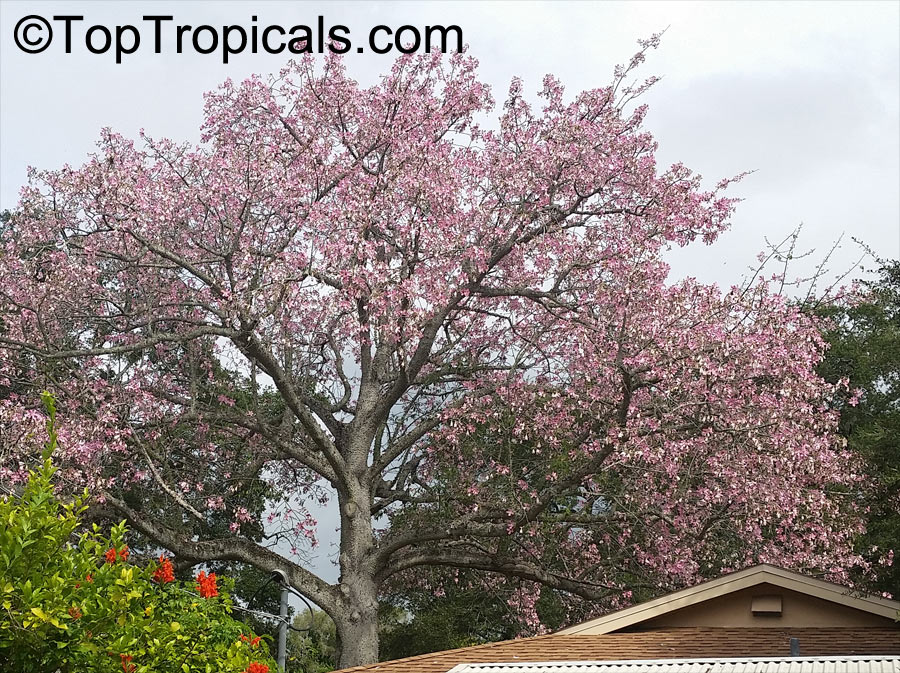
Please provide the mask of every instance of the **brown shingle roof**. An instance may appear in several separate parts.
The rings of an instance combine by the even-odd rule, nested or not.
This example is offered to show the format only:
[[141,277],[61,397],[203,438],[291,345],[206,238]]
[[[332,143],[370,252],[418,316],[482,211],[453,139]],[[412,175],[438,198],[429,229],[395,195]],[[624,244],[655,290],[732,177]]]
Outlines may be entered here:
[[542,661],[592,660],[596,661],[673,658],[790,656],[790,637],[799,638],[801,656],[900,654],[900,628],[722,628],[688,627],[651,631],[594,635],[551,635],[508,641],[428,654],[344,670],[345,673],[445,673],[460,663],[480,663]]

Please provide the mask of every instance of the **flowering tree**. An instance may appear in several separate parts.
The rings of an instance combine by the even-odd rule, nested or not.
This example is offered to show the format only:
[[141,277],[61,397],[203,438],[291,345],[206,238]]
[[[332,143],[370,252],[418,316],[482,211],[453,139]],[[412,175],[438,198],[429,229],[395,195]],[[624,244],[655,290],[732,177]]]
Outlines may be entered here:
[[[841,574],[858,560],[848,551],[858,523],[837,494],[857,481],[834,432],[835,417],[823,404],[830,387],[813,373],[823,347],[815,324],[763,283],[723,291],[691,280],[670,283],[661,256],[668,247],[713,241],[725,228],[736,201],[723,195],[727,180],[708,192],[684,165],[658,169],[639,97],[654,80],[628,85],[644,51],[616,71],[612,84],[565,100],[562,84],[546,76],[537,109],[514,80],[493,128],[477,121],[495,105],[468,55],[403,56],[377,85],[365,89],[348,77],[338,56],[292,64],[267,84],[256,77],[207,95],[202,140],[198,147],[141,136],[141,144],[105,131],[96,154],[82,167],[35,173],[3,237],[0,277],[2,384],[14,391],[36,381],[55,390],[64,408],[67,479],[86,479],[135,528],[185,561],[233,560],[287,573],[290,583],[334,618],[341,643],[340,666],[373,662],[378,654],[376,613],[380,586],[419,568],[465,569],[489,582],[508,577],[519,584],[513,602],[534,628],[537,586],[551,587],[598,610],[629,602],[623,567],[632,581],[677,584],[760,560]],[[315,525],[304,504],[331,494],[340,510],[340,580],[330,585],[303,562],[304,545],[315,542]],[[255,516],[231,497],[260,480],[273,485],[266,529],[279,550],[241,534]],[[129,491],[153,489],[186,524],[164,525]],[[11,427],[32,414],[19,394],[7,394],[3,409]],[[230,531],[211,536],[196,532],[214,511],[231,515]],[[6,479],[16,478],[16,463],[6,459]]]

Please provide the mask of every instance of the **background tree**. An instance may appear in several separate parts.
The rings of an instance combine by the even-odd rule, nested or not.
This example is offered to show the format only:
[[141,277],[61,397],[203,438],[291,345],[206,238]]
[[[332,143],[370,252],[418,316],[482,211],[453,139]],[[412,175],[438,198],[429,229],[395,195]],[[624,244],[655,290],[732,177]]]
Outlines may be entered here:
[[[478,577],[466,577],[472,572],[464,570],[452,577],[446,572],[423,569],[420,574],[437,574],[416,586],[406,586],[386,595],[385,604],[394,607],[393,619],[382,621],[380,658],[386,660],[514,638],[522,631],[518,613],[507,603],[516,585],[511,582],[503,586],[493,587],[491,591],[472,590],[480,584]],[[539,611],[542,621],[551,627],[556,626]]]
[[840,432],[846,439],[851,450],[866,460],[871,479],[865,492],[868,501],[867,532],[859,541],[860,552],[870,558],[877,570],[875,588],[900,596],[900,563],[887,564],[900,543],[900,260],[881,260],[876,279],[863,282],[859,293],[846,302],[821,305],[817,311],[833,323],[825,335],[830,346],[818,369],[823,378],[832,383],[848,380],[850,385],[839,387],[833,404],[840,412]]
[[[690,280],[672,283],[661,255],[669,246],[712,241],[726,228],[735,201],[722,195],[728,180],[709,190],[682,164],[658,170],[639,97],[653,82],[628,84],[644,52],[616,71],[612,84],[565,100],[562,84],[546,76],[537,110],[513,81],[493,131],[477,124],[495,106],[469,55],[402,56],[377,85],[364,89],[346,75],[339,56],[295,62],[270,81],[228,82],[207,97],[201,145],[194,147],[142,136],[141,145],[105,131],[96,154],[82,167],[34,173],[0,246],[0,376],[52,388],[66,410],[66,478],[85,480],[139,532],[188,563],[241,562],[268,573],[276,568],[335,621],[340,667],[377,660],[379,595],[395,579],[424,566],[470,571],[486,586],[517,582],[513,604],[530,630],[542,629],[536,610],[541,585],[558,590],[566,620],[630,601],[622,564],[655,586],[673,586],[760,560],[824,571],[837,580],[862,561],[851,549],[861,525],[844,493],[859,483],[826,404],[834,389],[814,373],[823,345],[816,322],[762,282],[725,291]],[[340,580],[330,584],[313,573],[302,554],[317,534],[305,503],[331,496],[340,514]],[[269,485],[263,520],[235,496],[251,482]],[[161,502],[198,523],[187,528],[156,516]],[[17,394],[1,410],[13,420],[27,416],[27,401]],[[205,529],[210,511],[228,513],[228,529]],[[735,544],[728,559],[714,552],[723,536]],[[131,491],[157,490],[148,505]]]
[[304,610],[294,618],[293,625],[296,630],[289,630],[287,648],[287,664],[286,668],[289,673],[325,673],[335,668],[337,657],[337,637],[334,622],[323,610]]

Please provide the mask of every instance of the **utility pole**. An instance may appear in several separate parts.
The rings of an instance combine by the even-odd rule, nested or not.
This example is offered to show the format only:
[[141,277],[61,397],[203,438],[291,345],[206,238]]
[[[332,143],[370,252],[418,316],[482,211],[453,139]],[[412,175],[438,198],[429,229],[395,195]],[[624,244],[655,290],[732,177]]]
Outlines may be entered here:
[[280,621],[278,637],[277,663],[280,672],[284,673],[286,664],[286,650],[288,610],[288,589],[283,584],[281,593],[280,610]]
[[[272,571],[272,578],[266,582],[278,581],[281,587],[277,657],[277,663],[280,673],[284,673],[286,666],[286,644],[288,628],[300,632],[311,633],[315,622],[315,611],[304,595],[292,589],[288,583],[286,573],[279,569]],[[307,627],[301,629],[288,624],[288,599],[289,593],[293,593],[305,604],[309,611],[310,619]]]
[[277,663],[279,672],[284,673],[286,666],[286,647],[288,623],[288,604],[289,588],[285,574],[279,570],[273,572],[281,586],[278,639],[277,656]]

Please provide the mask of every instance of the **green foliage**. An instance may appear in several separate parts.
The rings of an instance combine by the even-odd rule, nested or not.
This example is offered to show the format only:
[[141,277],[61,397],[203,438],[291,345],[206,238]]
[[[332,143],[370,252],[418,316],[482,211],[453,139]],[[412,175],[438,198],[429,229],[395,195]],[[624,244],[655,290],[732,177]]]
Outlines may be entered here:
[[850,390],[838,397],[834,403],[841,413],[840,430],[851,448],[868,463],[871,480],[866,488],[870,510],[867,522],[867,532],[860,543],[860,552],[871,557],[879,574],[876,589],[900,595],[900,557],[890,566],[877,564],[887,550],[892,549],[900,556],[900,422],[900,260],[882,261],[878,279],[866,283],[868,292],[864,300],[851,305],[827,306],[819,309],[819,313],[832,321],[833,326],[825,335],[830,347],[818,371],[831,384],[848,377]]
[[294,628],[306,630],[302,633],[293,630],[288,632],[286,669],[288,673],[325,673],[334,669],[337,661],[337,639],[335,624],[323,610],[302,611],[293,621]]
[[245,626],[232,618],[227,580],[217,596],[198,596],[194,582],[153,581],[158,565],[152,562],[143,567],[128,562],[124,522],[113,527],[109,536],[102,536],[98,528],[77,535],[79,517],[85,509],[86,492],[70,503],[61,503],[54,493],[52,455],[56,442],[53,399],[44,396],[49,416],[49,437],[41,468],[31,474],[21,495],[0,499],[0,657],[12,670],[54,673],[147,673],[163,671],[190,673],[237,673],[246,671],[253,661],[275,668],[268,651],[262,643],[253,644]]
[[509,615],[509,607],[503,597],[487,591],[475,591],[459,587],[451,580],[444,585],[444,593],[438,597],[431,591],[411,589],[390,598],[398,605],[403,605],[403,610],[393,609],[393,620],[382,606],[380,649],[380,659],[385,660],[509,639],[518,636],[518,622]]

